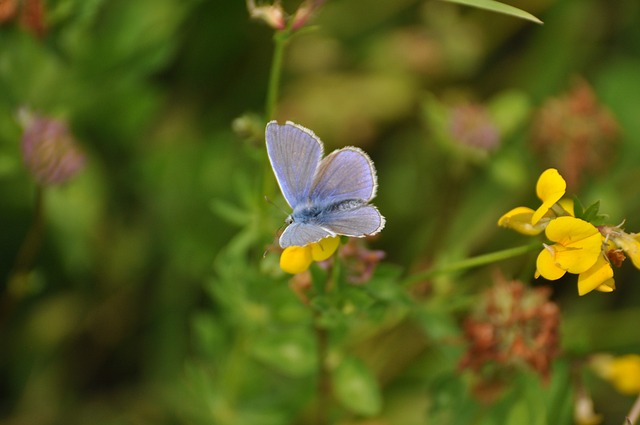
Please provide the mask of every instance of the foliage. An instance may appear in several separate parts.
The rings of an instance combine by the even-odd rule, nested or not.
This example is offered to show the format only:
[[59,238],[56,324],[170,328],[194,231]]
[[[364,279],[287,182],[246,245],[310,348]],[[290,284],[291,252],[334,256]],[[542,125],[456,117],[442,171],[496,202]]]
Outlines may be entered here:
[[[0,205],[3,221],[0,251],[0,421],[9,424],[365,424],[516,424],[623,423],[640,385],[634,378],[640,343],[634,324],[640,320],[637,238],[618,227],[640,229],[638,173],[640,88],[640,8],[635,1],[570,0],[524,1],[511,8],[493,1],[386,1],[350,0],[259,2],[187,0],[3,0],[0,4]],[[264,150],[264,126],[269,119],[291,120],[315,131],[328,151],[350,145],[362,147],[376,164],[379,186],[375,203],[387,220],[385,229],[371,241],[343,238],[336,254],[293,276],[280,269],[280,250],[273,235],[288,215]],[[567,178],[566,196],[576,195],[574,220],[586,221],[619,249],[607,262],[616,265],[614,292],[577,295],[574,278],[568,275],[552,282],[533,278],[545,235],[538,231],[531,245],[521,246],[523,237],[496,226],[501,216],[515,205],[538,205],[534,182],[551,166]],[[78,145],[84,162],[62,185],[34,176],[34,162],[22,157],[24,134],[51,142],[19,118],[23,108],[65,130],[59,138]],[[41,153],[48,167],[57,170],[64,157]],[[482,352],[486,341],[498,341],[501,351]],[[528,21],[535,15],[545,22],[543,26]],[[493,329],[492,338],[483,339],[485,329]],[[561,248],[572,243],[551,239]],[[554,328],[539,333],[541,323]]]

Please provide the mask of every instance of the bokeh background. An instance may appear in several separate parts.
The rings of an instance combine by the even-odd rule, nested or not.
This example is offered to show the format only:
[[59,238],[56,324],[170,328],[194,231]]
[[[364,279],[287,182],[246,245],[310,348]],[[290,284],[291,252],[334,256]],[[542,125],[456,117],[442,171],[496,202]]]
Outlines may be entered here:
[[[315,354],[310,313],[286,283],[290,279],[278,270],[277,248],[262,257],[286,215],[263,200],[265,194],[286,211],[266,163],[262,137],[266,93],[273,50],[273,28],[251,19],[242,0],[0,0],[0,422],[6,424],[306,424],[314,389]],[[496,226],[497,219],[511,207],[536,204],[534,184],[542,169],[557,166],[585,205],[600,200],[601,211],[633,233],[640,229],[640,4],[634,0],[522,0],[512,3],[545,21],[542,26],[518,18],[434,0],[327,0],[288,45],[276,118],[306,125],[322,138],[328,151],[350,144],[365,148],[376,164],[380,185],[376,204],[387,218],[387,228],[369,245],[387,253],[380,272],[395,279],[451,261],[531,242],[523,236]],[[388,285],[385,308],[340,329],[333,344],[355,354],[369,368],[384,398],[382,410],[336,415],[342,423],[384,424],[463,423],[572,423],[575,365],[594,352],[640,353],[640,273],[628,261],[616,272],[617,292],[578,297],[573,276],[553,283],[532,279],[534,253],[479,270],[443,276],[410,289]],[[531,390],[505,395],[495,416],[481,422],[482,404],[460,398],[466,381],[456,374],[464,344],[442,344],[460,337],[460,314],[442,308],[451,303],[472,306],[484,287],[491,285],[497,269],[508,278],[520,278],[532,286],[549,286],[561,310],[560,352],[551,385],[531,372],[520,386]],[[36,183],[23,163],[20,146],[23,131],[16,117],[21,106],[64,122],[87,156],[85,168],[65,185],[44,188],[44,229],[41,248],[27,277],[12,281],[15,258],[33,221]],[[605,423],[621,423],[633,400],[587,372],[583,378]],[[419,313],[407,306],[406,297],[421,300]],[[292,14],[300,4],[288,0],[282,6]]]

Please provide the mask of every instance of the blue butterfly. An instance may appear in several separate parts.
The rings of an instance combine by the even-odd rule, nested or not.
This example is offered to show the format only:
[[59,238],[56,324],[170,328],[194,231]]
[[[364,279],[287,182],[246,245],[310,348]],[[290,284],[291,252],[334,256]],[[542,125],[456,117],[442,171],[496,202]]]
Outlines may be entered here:
[[304,246],[327,237],[342,235],[353,237],[363,237],[375,234],[381,231],[385,224],[385,220],[376,207],[368,203],[376,196],[377,180],[374,164],[365,152],[355,147],[347,147],[334,151],[323,159],[323,145],[319,138],[309,129],[289,121],[280,126],[275,120],[266,125],[266,146],[270,162],[283,195],[293,211],[286,219],[287,226],[281,236],[279,242],[282,248],[293,246]]

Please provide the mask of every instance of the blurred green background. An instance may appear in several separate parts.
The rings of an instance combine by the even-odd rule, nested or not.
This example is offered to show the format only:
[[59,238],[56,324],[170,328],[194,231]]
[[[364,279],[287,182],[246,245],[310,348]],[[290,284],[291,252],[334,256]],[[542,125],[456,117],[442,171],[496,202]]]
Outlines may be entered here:
[[[7,424],[304,424],[314,387],[314,342],[307,328],[313,319],[286,284],[288,277],[277,271],[277,250],[261,258],[285,215],[262,200],[265,194],[284,207],[266,163],[262,137],[264,105],[273,49],[273,29],[251,19],[242,0],[44,0],[43,31],[19,15],[4,17],[0,29],[0,391],[0,422]],[[539,172],[552,165],[579,176],[570,189],[587,204],[600,199],[602,211],[632,232],[640,230],[640,3],[634,0],[522,0],[512,4],[543,19],[543,26],[508,16],[433,0],[328,0],[313,17],[312,24],[289,42],[276,116],[312,128],[330,150],[347,145],[362,146],[378,168],[379,190],[375,203],[387,219],[387,227],[371,245],[386,252],[383,276],[398,276],[450,261],[530,242],[524,237],[494,225],[502,213],[517,205],[536,205],[534,186]],[[459,334],[456,314],[440,314],[423,295],[422,314],[408,314],[405,290],[390,285],[389,308],[367,326],[352,322],[333,342],[358,354],[381,384],[385,402],[375,419],[359,420],[357,414],[342,416],[342,423],[392,424],[468,423],[433,413],[433,403],[464,412],[464,402],[438,400],[429,393],[458,394],[453,375],[463,347],[440,348],[434,341]],[[640,352],[639,272],[628,263],[616,272],[617,292],[578,298],[573,277],[553,283],[533,280],[532,256],[502,263],[503,274],[552,287],[563,316],[561,345],[566,356],[559,364],[551,392],[569,394],[543,417],[536,413],[538,399],[522,394],[530,403],[521,408],[514,394],[501,421],[476,423],[571,423],[569,358],[600,352]],[[88,157],[86,168],[68,184],[45,191],[46,229],[41,249],[28,280],[19,285],[8,284],[13,263],[33,219],[35,184],[22,162],[16,111],[22,106],[66,121]],[[534,145],[540,132],[565,136],[576,128],[549,128],[539,110],[551,99],[567,99],[582,82],[596,99],[583,108],[559,105],[560,126],[587,126],[602,109],[610,112],[618,128],[611,134],[590,127],[594,139],[557,154]],[[467,302],[491,283],[491,268],[436,279],[434,292]],[[609,385],[587,376],[604,423],[620,423],[633,400],[615,393]],[[604,154],[577,167],[572,160],[596,147],[605,144]],[[455,131],[455,108],[474,105],[470,119]],[[248,113],[246,121],[258,129],[241,134],[233,131],[233,120]],[[488,139],[476,135],[476,118],[490,129]],[[387,345],[366,340],[389,329]],[[299,2],[287,1],[284,8],[293,13]]]

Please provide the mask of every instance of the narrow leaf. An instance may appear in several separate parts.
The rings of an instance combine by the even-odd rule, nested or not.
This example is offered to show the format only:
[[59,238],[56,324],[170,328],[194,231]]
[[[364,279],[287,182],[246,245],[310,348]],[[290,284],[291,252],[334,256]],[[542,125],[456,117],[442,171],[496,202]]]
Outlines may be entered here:
[[584,212],[584,220],[587,221],[591,222],[598,216],[600,204],[600,201],[596,201],[596,202],[589,206]]
[[543,24],[543,22],[536,17],[529,13],[515,7],[492,0],[441,0],[469,6],[509,15],[534,22],[534,23]]

